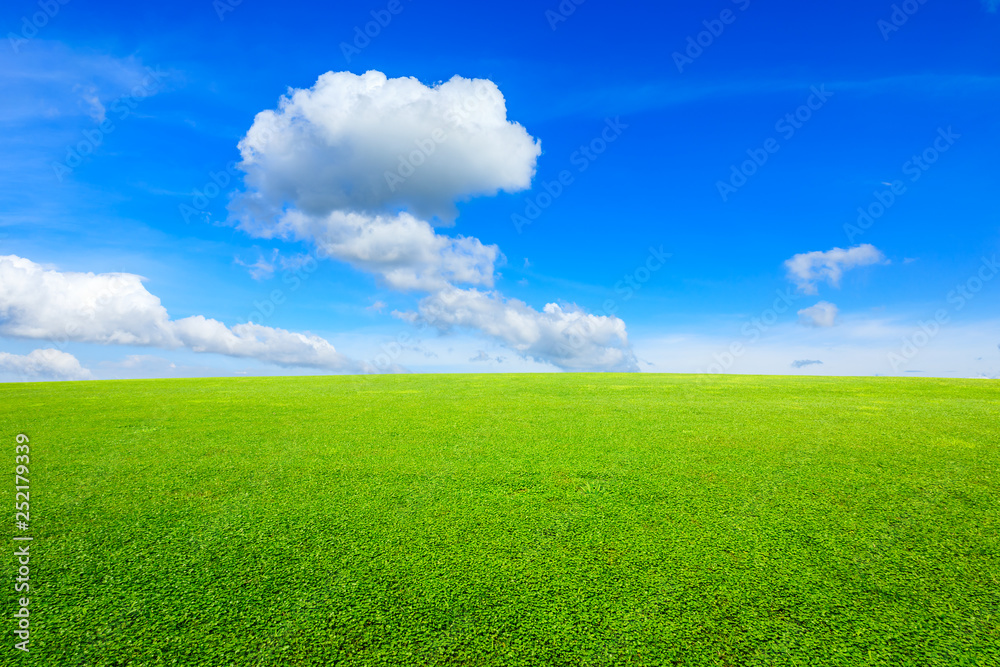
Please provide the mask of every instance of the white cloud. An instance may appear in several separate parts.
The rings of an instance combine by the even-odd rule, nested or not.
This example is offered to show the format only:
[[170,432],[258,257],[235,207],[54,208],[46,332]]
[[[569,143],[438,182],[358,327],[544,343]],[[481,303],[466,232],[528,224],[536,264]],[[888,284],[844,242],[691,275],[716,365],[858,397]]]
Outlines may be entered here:
[[245,262],[238,257],[234,260],[238,265],[248,269],[248,272],[253,279],[258,281],[268,279],[273,277],[276,267],[276,262],[279,258],[279,251],[273,248],[269,258],[258,252],[258,259],[252,263]]
[[106,119],[106,110],[104,105],[101,101],[96,86],[82,86],[78,85],[74,87],[74,91],[79,93],[81,97],[81,102],[89,108],[88,114],[96,124],[100,124]]
[[309,241],[315,245],[321,254],[344,261],[361,270],[380,276],[387,286],[400,290],[433,291],[454,284],[493,285],[494,268],[500,258],[499,248],[494,245],[485,245],[474,237],[437,235],[430,224],[407,213],[375,216],[337,211],[321,217],[310,216],[298,211],[289,211],[267,230],[258,229],[258,234]]
[[329,342],[320,337],[250,323],[234,325],[230,328],[216,320],[195,316],[178,320],[173,323],[177,336],[183,345],[195,351],[221,354],[235,357],[250,358],[281,365],[313,367],[344,371],[361,371],[360,365],[349,360],[335,350]]
[[835,287],[839,286],[844,271],[857,267],[885,262],[885,257],[878,249],[869,244],[864,244],[848,249],[834,248],[825,252],[819,251],[797,254],[785,262],[789,279],[796,283],[801,291],[808,294],[817,294],[816,282],[825,281]]
[[821,301],[813,306],[798,311],[800,325],[801,324],[814,327],[831,327],[835,325],[837,316],[839,311],[836,305],[825,301]]
[[467,327],[476,329],[502,342],[526,358],[548,362],[564,370],[633,372],[639,369],[629,345],[624,321],[616,317],[589,314],[573,306],[563,306],[553,303],[547,304],[541,313],[515,298],[507,299],[497,292],[482,292],[478,290],[451,288],[421,300],[418,313],[393,313],[399,317],[411,321],[423,321],[445,331],[452,327]]
[[79,380],[92,378],[89,370],[82,367],[79,361],[73,355],[56,349],[49,348],[35,350],[26,355],[19,355],[0,352],[0,372],[7,372],[31,379],[43,379]]
[[278,255],[278,261],[283,269],[295,271],[301,268],[310,273],[317,267],[316,260],[312,255],[300,253],[289,257]]
[[152,355],[141,355],[134,354],[126,356],[121,362],[102,362],[102,366],[113,368],[131,369],[149,366],[158,366],[164,368],[173,369],[177,368],[176,364],[164,358]]
[[984,6],[987,11],[992,12],[997,12],[1000,7],[1000,0],[982,0]]
[[0,257],[0,334],[25,338],[67,340],[77,340],[97,343],[173,347],[178,344],[165,309],[158,298],[148,292],[142,284],[142,277],[131,274],[101,274],[51,271],[27,259],[11,255]]
[[17,337],[94,343],[151,346],[170,349],[184,346],[197,352],[209,352],[291,366],[304,366],[344,372],[368,372],[373,370],[369,365],[357,363],[339,354],[329,342],[320,337],[254,324],[239,324],[230,328],[218,321],[197,316],[172,321],[158,298],[144,288],[141,277],[133,274],[98,274],[55,271],[18,256],[2,256],[0,260],[0,334]]
[[237,210],[243,205],[255,220],[273,218],[288,205],[316,217],[336,211],[395,213],[404,209],[424,218],[454,219],[456,199],[528,189],[542,148],[521,125],[507,120],[506,101],[493,81],[457,77],[430,87],[412,77],[388,79],[382,72],[370,71],[360,76],[349,72],[326,72],[310,89],[292,89],[280,99],[278,109],[261,111],[239,146],[249,192],[238,199]]
[[590,315],[577,308],[548,304],[542,312],[490,290],[494,285],[497,267],[506,262],[498,247],[473,237],[438,235],[430,221],[435,216],[449,222],[453,220],[455,200],[529,188],[541,146],[521,125],[507,120],[504,98],[493,82],[456,77],[430,88],[413,78],[388,79],[378,71],[359,75],[332,72],[323,75],[309,90],[294,90],[280,100],[278,110],[261,112],[240,144],[247,191],[234,200],[233,215],[243,230],[256,237],[295,239],[313,244],[321,255],[337,259],[379,278],[387,288],[428,293],[416,313],[396,314],[412,322],[431,321],[442,330],[458,327],[473,328],[506,344],[523,356],[569,370],[638,370],[623,324],[619,318]]
[[74,49],[62,43],[37,38],[0,51],[0,85],[8,95],[0,111],[0,121],[8,123],[34,122],[40,119],[89,117],[97,124],[107,117],[117,122],[130,107],[124,101],[130,96],[143,97],[157,93],[175,73],[146,67],[134,56],[119,58],[87,49]]

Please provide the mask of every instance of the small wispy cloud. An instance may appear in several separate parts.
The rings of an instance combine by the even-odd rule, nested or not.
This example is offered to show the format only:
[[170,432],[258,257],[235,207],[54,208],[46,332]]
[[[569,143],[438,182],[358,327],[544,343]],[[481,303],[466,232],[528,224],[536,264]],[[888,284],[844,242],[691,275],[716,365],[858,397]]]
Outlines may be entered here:
[[293,271],[301,268],[309,272],[313,271],[317,266],[317,260],[310,254],[300,253],[289,257],[281,256],[277,258],[282,269],[291,270]]
[[[15,49],[0,49],[0,85],[5,89],[5,104],[0,111],[0,119],[7,123],[32,124],[40,119],[71,119],[82,115],[88,116],[98,123],[104,121],[107,109],[113,120],[121,120],[116,106],[140,89],[145,97],[165,91],[168,80],[176,79],[179,72],[157,70],[156,78],[150,79],[150,70],[135,55],[121,58],[85,49],[76,49],[57,41],[33,39]],[[161,83],[153,85],[161,77],[165,80]],[[128,104],[123,109],[132,110]]]
[[79,84],[74,87],[74,91],[80,95],[82,104],[88,109],[88,115],[98,124],[102,123],[106,118],[106,110],[104,104],[102,103],[96,87],[91,85],[85,87]]
[[819,360],[796,360],[791,364],[793,368],[801,368],[812,365],[822,365],[823,362]]
[[178,370],[176,363],[160,356],[141,354],[132,354],[119,361],[103,361],[99,364],[102,368],[113,372],[115,378],[120,378],[122,370],[131,376],[168,377],[174,375]]
[[821,301],[813,306],[798,311],[799,319],[799,323],[807,326],[816,327],[831,327],[836,324],[836,320],[839,310],[836,305],[825,301]]
[[122,368],[134,368],[146,363],[155,362],[161,362],[168,364],[172,367],[175,367],[175,365],[162,358],[151,355],[144,355],[135,354],[131,355],[127,355],[123,361],[114,364]]
[[816,282],[826,282],[838,288],[844,272],[856,267],[888,262],[882,252],[870,244],[862,244],[849,249],[835,248],[828,251],[816,251],[797,254],[785,262],[789,279],[796,283],[799,289],[806,294],[817,294]]
[[492,357],[484,351],[479,350],[477,354],[473,357],[468,360],[471,362],[490,362],[503,363],[505,358],[500,356]]
[[982,0],[985,9],[989,12],[996,13],[1000,8],[1000,0]]
[[245,262],[238,257],[234,258],[235,263],[247,269],[252,278],[259,281],[273,277],[276,267],[276,261],[280,252],[275,248],[271,253],[270,258],[265,257],[264,254],[259,254],[258,259],[252,263]]

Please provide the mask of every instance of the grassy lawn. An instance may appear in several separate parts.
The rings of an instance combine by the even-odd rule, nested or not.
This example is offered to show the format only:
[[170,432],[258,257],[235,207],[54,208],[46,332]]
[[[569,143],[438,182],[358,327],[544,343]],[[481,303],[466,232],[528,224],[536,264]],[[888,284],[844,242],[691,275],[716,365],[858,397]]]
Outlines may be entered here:
[[[0,385],[0,415],[7,468],[13,471],[16,433],[31,437],[32,653],[21,663],[43,665],[766,665],[1000,665],[1000,382],[956,380],[556,374],[208,379]],[[1,489],[9,510],[6,552],[12,553],[14,483],[10,476]],[[11,645],[16,594],[6,585],[3,632]],[[11,582],[17,565],[9,554],[3,576]]]

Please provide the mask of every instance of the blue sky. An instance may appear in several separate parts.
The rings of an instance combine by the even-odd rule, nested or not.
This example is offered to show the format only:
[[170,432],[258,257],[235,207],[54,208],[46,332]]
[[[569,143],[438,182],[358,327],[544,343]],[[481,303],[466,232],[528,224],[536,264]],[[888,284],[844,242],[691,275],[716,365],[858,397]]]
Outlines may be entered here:
[[[395,371],[543,372],[599,370],[1000,377],[1000,280],[993,280],[1000,233],[996,156],[1000,138],[1000,13],[988,1],[799,3],[750,0],[685,3],[518,2],[488,3],[355,2],[282,4],[228,0],[151,4],[6,2],[0,68],[5,100],[0,117],[0,380]],[[432,126],[449,133],[397,191],[379,185],[406,151],[429,139]],[[465,102],[472,109],[454,126],[448,112]],[[276,137],[256,135],[273,118]],[[291,89],[301,95],[279,109]]]

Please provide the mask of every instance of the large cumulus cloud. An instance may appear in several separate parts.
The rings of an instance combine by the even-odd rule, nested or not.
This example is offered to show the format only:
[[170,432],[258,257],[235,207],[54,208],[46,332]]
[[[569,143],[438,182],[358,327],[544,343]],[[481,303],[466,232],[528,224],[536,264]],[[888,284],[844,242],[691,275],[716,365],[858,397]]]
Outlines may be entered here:
[[380,72],[370,71],[360,76],[347,72],[329,72],[319,77],[313,88],[293,90],[280,99],[277,110],[261,111],[239,146],[248,191],[237,202],[257,219],[271,219],[289,204],[307,214],[321,216],[336,210],[373,213],[394,213],[404,209],[424,218],[454,219],[454,201],[472,196],[528,189],[542,148],[522,126],[508,120],[505,100],[493,81],[457,77],[430,87],[411,77],[390,79]]
[[470,236],[438,234],[432,222],[453,222],[456,202],[469,197],[530,188],[541,146],[520,124],[508,120],[505,99],[492,81],[457,77],[430,87],[412,78],[389,79],[381,72],[323,74],[312,88],[291,91],[279,100],[278,109],[260,112],[240,144],[246,189],[233,202],[233,216],[243,230],[255,236],[297,239],[313,244],[321,254],[344,262],[375,276],[390,289],[426,292],[416,312],[398,315],[410,321],[431,322],[443,331],[456,327],[476,330],[507,345],[521,355],[568,370],[638,370],[622,319],[587,314],[575,306],[547,304],[541,312],[494,289],[496,267],[504,262],[500,249]]

